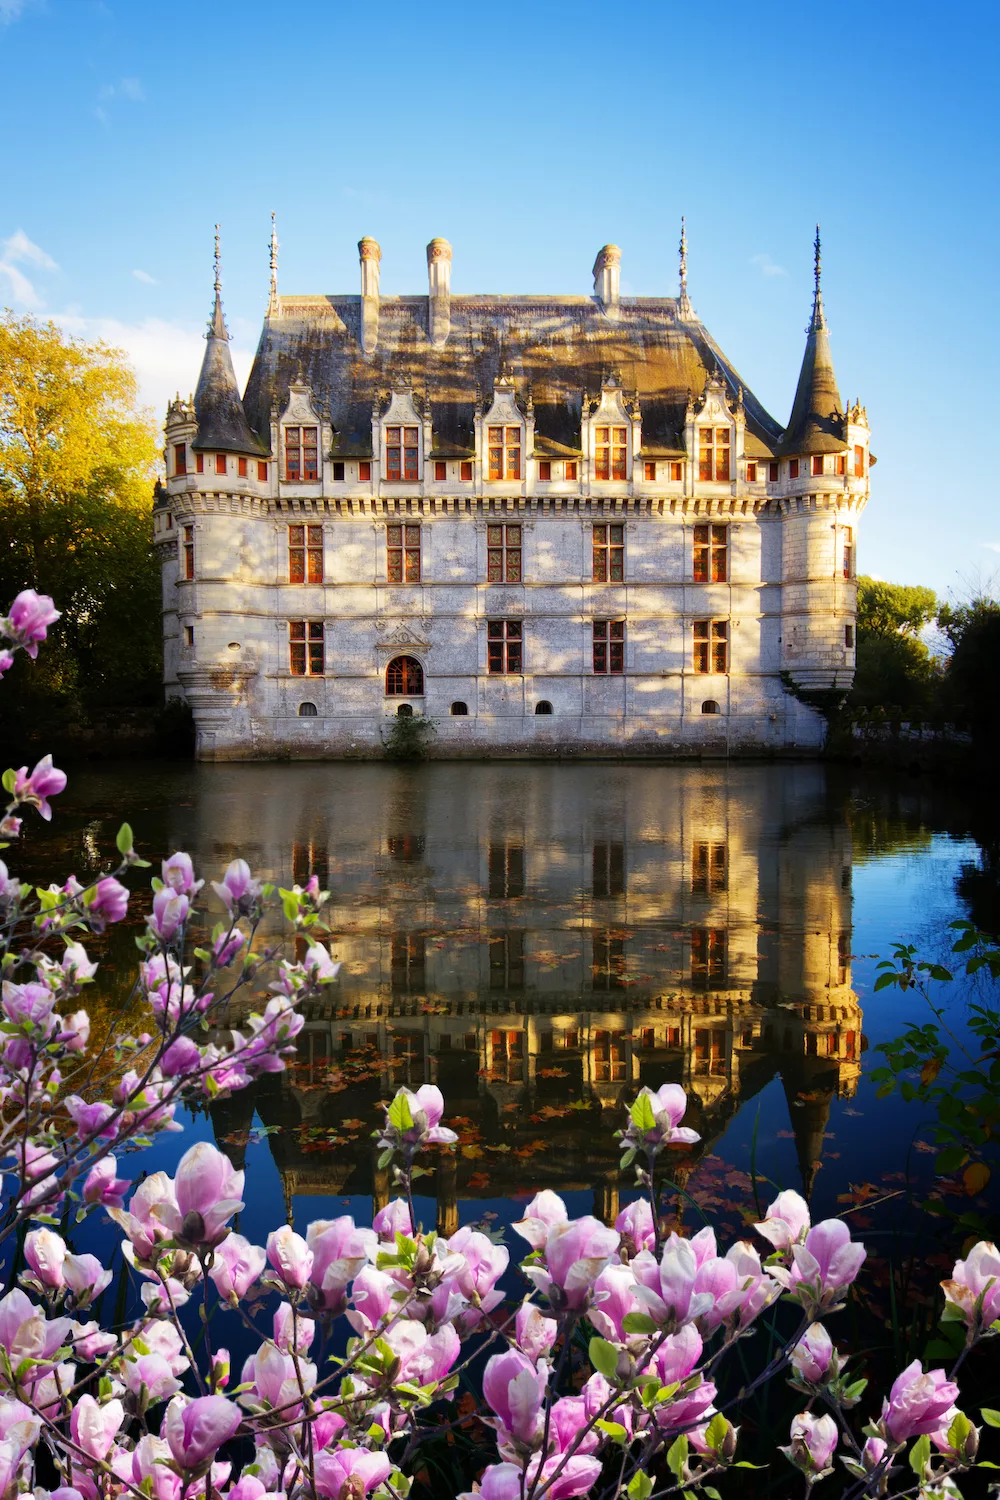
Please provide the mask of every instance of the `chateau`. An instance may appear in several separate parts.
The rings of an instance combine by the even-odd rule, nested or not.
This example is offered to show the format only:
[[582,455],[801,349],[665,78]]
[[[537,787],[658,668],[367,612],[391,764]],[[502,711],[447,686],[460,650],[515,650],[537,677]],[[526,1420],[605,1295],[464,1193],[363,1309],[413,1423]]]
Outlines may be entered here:
[[856,537],[869,486],[869,431],[863,407],[839,399],[822,299],[817,233],[813,306],[796,394],[786,427],[770,417],[700,322],[689,300],[683,232],[678,298],[621,297],[619,249],[608,244],[596,256],[592,296],[451,296],[452,247],[438,238],[427,247],[428,285],[425,296],[381,297],[379,244],[360,241],[360,295],[286,296],[277,291],[277,240],[272,230],[271,289],[262,335],[245,393],[236,384],[221,303],[217,241],[214,309],[194,400],[170,403],[166,424],[166,477],[154,500],[154,540],[163,568],[165,691],[192,706],[202,760],[378,756],[395,716],[421,715],[433,723],[428,750],[437,757],[750,755],[817,750],[826,724],[816,706],[850,687],[854,669]]

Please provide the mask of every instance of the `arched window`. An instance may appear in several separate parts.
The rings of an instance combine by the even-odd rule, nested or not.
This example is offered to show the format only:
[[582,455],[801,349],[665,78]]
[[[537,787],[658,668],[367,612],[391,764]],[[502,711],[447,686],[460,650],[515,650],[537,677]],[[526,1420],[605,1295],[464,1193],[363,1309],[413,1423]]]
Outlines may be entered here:
[[535,707],[535,715],[551,715],[553,712],[552,703],[546,700],[540,700]]
[[718,702],[714,700],[706,700],[702,703],[701,710],[702,714],[719,714],[721,711]]
[[401,703],[397,709],[397,717],[403,718],[412,717],[414,713],[412,705],[408,703]]
[[401,656],[390,661],[386,669],[386,684],[385,691],[387,696],[421,696],[424,692],[423,669],[418,660],[408,656]]
[[317,717],[317,708],[314,702],[304,701],[299,705],[298,716],[305,718],[313,718]]
[[450,711],[452,716],[468,716],[468,705],[463,701],[459,700],[452,703]]

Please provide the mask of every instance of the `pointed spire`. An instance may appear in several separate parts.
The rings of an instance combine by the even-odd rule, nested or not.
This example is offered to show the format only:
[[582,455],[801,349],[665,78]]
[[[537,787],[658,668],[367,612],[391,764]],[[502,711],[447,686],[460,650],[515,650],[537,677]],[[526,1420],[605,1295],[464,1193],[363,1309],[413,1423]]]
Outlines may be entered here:
[[275,316],[278,311],[278,257],[279,243],[276,228],[276,217],[273,210],[271,216],[270,259],[270,287],[267,314],[268,318]]
[[812,313],[807,330],[807,341],[789,423],[781,442],[781,452],[800,456],[839,451],[844,447],[844,418],[832,360],[821,289],[821,249],[819,228],[817,224],[814,246],[814,292]]
[[269,455],[270,447],[254,434],[248,423],[234,372],[221,301],[221,265],[219,225],[215,225],[214,306],[206,337],[206,349],[194,399],[194,406],[198,429],[194,444],[195,449],[254,455]]
[[687,241],[685,216],[681,217],[681,232],[679,246],[679,275],[680,283],[678,303],[678,311],[681,318],[690,319],[694,314],[688,293],[687,280]]

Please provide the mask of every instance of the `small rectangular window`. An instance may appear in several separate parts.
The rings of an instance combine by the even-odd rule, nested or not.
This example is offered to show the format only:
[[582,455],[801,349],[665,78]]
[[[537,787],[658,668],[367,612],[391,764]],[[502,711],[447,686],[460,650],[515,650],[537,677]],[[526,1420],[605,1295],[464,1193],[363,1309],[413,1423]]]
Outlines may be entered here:
[[824,459],[822,455],[813,455],[811,461],[811,474],[814,476],[821,476],[824,472]]
[[594,582],[619,582],[624,580],[624,524],[599,523],[593,526],[593,567],[592,576]]
[[849,580],[854,574],[854,558],[853,527],[843,527],[843,577]]
[[525,866],[523,845],[505,842],[497,842],[489,844],[488,857],[488,895],[495,899],[515,899],[524,895],[525,883]]
[[166,525],[167,529],[173,529],[174,525],[174,519],[172,514],[168,512],[166,520]]
[[623,842],[594,842],[592,856],[592,874],[593,896],[598,899],[606,899],[620,896],[625,893],[625,863]]
[[268,478],[268,465],[266,461],[260,460],[257,464],[257,476],[258,482],[266,482]]
[[519,480],[521,472],[521,428],[517,426],[491,426],[488,430],[489,479],[493,481],[505,480]]
[[416,481],[418,476],[419,431],[417,427],[389,426],[386,431],[387,479],[392,482],[405,481]]
[[753,483],[757,481],[757,463],[754,461],[748,461],[746,465],[746,479],[748,483]]
[[547,460],[541,460],[538,465],[538,480],[547,482],[551,480],[552,475],[551,472],[552,468],[551,461]]
[[846,454],[841,453],[836,455],[836,475],[841,476],[846,475]]
[[853,453],[854,459],[854,474],[857,478],[863,476],[865,472],[865,450],[863,445],[854,445]]
[[694,527],[693,566],[693,581],[702,583],[713,582],[726,582],[728,578],[728,529],[727,525],[699,524]]
[[567,481],[576,481],[578,476],[578,466],[577,461],[566,461],[564,472],[564,476]]
[[290,671],[293,676],[320,676],[324,674],[324,622],[310,621],[291,621],[289,625]]
[[799,478],[799,459],[796,458],[789,461],[789,479],[794,480]]
[[290,426],[285,428],[285,477],[287,482],[316,482],[318,478],[318,429],[314,426],[308,427]]
[[670,477],[670,481],[675,483],[683,481],[683,461],[675,461],[670,462],[669,469]]
[[200,474],[204,473],[204,456],[201,452],[196,455],[196,472]]
[[849,624],[844,627],[845,648],[853,649],[854,645],[854,627]]
[[334,461],[332,464],[332,478],[333,482],[343,482],[345,479],[345,463],[342,461]]
[[522,622],[518,620],[489,620],[487,624],[487,665],[489,674],[520,674],[523,669],[522,644]]
[[699,480],[706,482],[724,482],[730,480],[730,429],[726,427],[701,427],[699,431]]
[[[592,930],[592,988],[599,991],[624,989],[625,959],[624,946],[626,934],[595,926]],[[594,1036],[595,1081],[611,1081],[612,1075],[618,1080],[624,1079],[624,1051],[622,1034],[597,1031]],[[620,1070],[612,1071],[613,1061],[618,1061]]]
[[223,476],[227,474],[227,459],[225,454],[216,454],[215,459],[215,471],[217,476]]
[[625,480],[627,476],[627,428],[599,426],[595,428],[595,479],[600,480]]
[[777,483],[779,480],[779,463],[771,461],[768,465],[768,483]]
[[247,478],[248,470],[248,460],[244,457],[240,457],[238,460],[238,477]]
[[726,843],[719,841],[697,840],[692,844],[691,888],[693,894],[715,894],[723,892],[727,885],[727,854]]
[[434,468],[434,477],[436,482],[444,482],[447,478],[447,466],[445,461],[435,461]]
[[472,482],[473,478],[473,465],[472,461],[462,461],[460,467],[460,480],[463,482]]
[[[524,932],[519,930],[489,934],[490,989],[495,990],[524,989]],[[523,1038],[523,1032],[506,1033],[507,1039],[514,1038],[518,1041],[517,1056],[521,1056],[519,1045]],[[496,1044],[494,1042],[494,1068],[497,1060]],[[508,1041],[508,1056],[513,1056]],[[503,1033],[493,1033],[493,1037],[506,1035]]]
[[421,578],[421,529],[419,524],[400,524],[389,524],[386,529],[387,563],[387,577],[389,582],[418,582]]
[[522,528],[520,524],[487,525],[487,582],[522,582]]
[[625,621],[595,620],[592,625],[593,645],[593,671],[596,675],[619,674],[624,673]]
[[194,628],[191,624],[184,627],[185,639],[185,643],[186,647],[190,648],[194,646]]
[[174,444],[174,470],[175,476],[181,477],[187,475],[187,451],[186,444]]
[[363,460],[359,462],[359,469],[358,473],[359,481],[371,481],[371,460]]
[[184,525],[183,530],[183,576],[185,580],[193,580],[195,575],[194,560],[194,525]]
[[644,477],[647,482],[655,482],[657,475],[657,466],[655,461],[644,461]]
[[726,971],[726,930],[696,928],[691,930],[691,977],[696,985],[706,985],[711,982],[724,980]]
[[288,532],[289,562],[289,582],[293,584],[318,584],[323,582],[324,569],[323,562],[323,525],[303,525],[289,525]]
[[728,670],[728,622],[724,620],[695,620],[693,624],[693,670],[699,674],[725,674]]

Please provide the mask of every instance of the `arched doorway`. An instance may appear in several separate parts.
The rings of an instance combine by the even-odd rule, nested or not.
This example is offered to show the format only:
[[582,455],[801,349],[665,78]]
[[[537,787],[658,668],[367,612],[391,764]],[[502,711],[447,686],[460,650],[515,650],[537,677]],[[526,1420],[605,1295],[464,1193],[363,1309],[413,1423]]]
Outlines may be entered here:
[[400,656],[391,660],[386,668],[385,689],[386,696],[422,696],[424,692],[423,668],[418,660],[409,656]]

